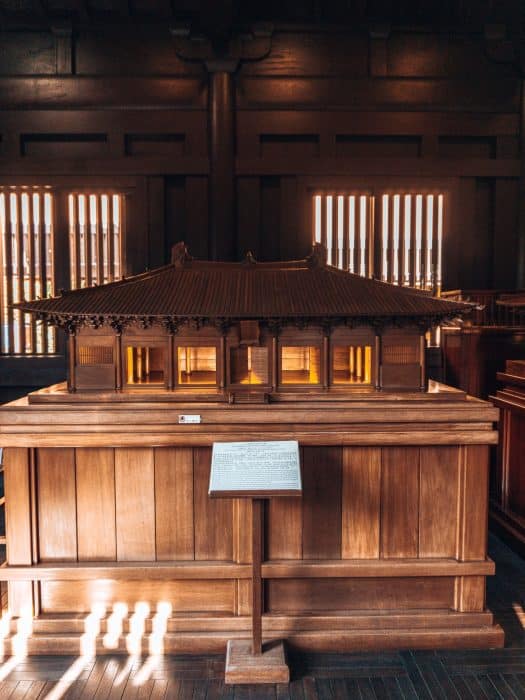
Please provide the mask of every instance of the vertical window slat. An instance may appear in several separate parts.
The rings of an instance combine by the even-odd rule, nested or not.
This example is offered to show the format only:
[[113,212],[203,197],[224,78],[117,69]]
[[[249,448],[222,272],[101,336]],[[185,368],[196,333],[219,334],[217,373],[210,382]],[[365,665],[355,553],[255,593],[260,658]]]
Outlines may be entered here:
[[387,282],[389,278],[388,257],[389,231],[389,218],[390,212],[389,199],[391,198],[386,194],[382,196],[382,220],[381,243],[381,280]]
[[367,196],[359,196],[359,203],[360,210],[359,215],[359,275],[366,276],[366,265],[367,259],[366,250],[368,239],[368,217]]
[[113,204],[112,208],[113,212],[112,223],[112,253],[114,264],[112,272],[113,276],[113,279],[120,279],[122,272],[122,235],[125,212],[123,205],[123,197],[118,195],[113,195],[111,199]]
[[[38,196],[38,236],[39,258],[39,267],[40,289],[39,296],[44,299],[47,295],[47,260],[46,237],[46,217],[45,196],[41,192]],[[40,324],[40,332],[42,347],[42,353],[48,354],[47,330],[45,325],[42,321]]]
[[348,197],[348,269],[350,273],[356,273],[356,197],[352,195]]
[[437,243],[436,272],[436,293],[440,296],[442,285],[442,257],[443,235],[443,196],[441,193],[437,198]]
[[[25,197],[24,216],[27,239],[27,282],[26,297],[29,299],[35,299],[35,233],[33,225],[34,221],[33,212],[33,199],[29,192]],[[36,353],[37,341],[37,335],[36,322],[33,316],[27,315],[29,327],[30,342],[28,351],[32,353]]]
[[326,236],[327,260],[329,265],[333,265],[334,229],[333,231],[334,223],[334,199],[333,195],[328,195],[326,198],[326,214],[325,218]]
[[[46,192],[43,197],[44,201],[44,228],[46,276],[46,296],[53,296],[55,288],[54,282],[55,274],[53,252],[54,222],[54,208],[52,195]],[[47,326],[44,330],[46,337],[47,352],[52,353],[56,352],[56,329]]]
[[344,206],[345,198],[341,195],[337,195],[337,253],[336,264],[339,269],[344,269],[344,224],[345,220],[344,213]]
[[433,281],[433,252],[434,207],[434,195],[426,195],[426,222],[425,231],[426,235],[425,248],[425,289],[430,290],[432,289]]

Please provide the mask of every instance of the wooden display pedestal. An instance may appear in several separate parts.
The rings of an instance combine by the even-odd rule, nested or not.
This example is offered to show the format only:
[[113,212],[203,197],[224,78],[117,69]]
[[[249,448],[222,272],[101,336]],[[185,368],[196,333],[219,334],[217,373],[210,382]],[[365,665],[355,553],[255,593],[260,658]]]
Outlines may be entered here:
[[229,640],[226,648],[225,684],[248,683],[288,683],[290,676],[285,657],[284,643],[280,640],[262,644],[262,575],[264,498],[286,495],[301,496],[302,492],[298,443],[294,441],[278,442],[266,442],[214,444],[211,467],[209,495],[215,497],[232,496],[251,499],[252,507],[251,537],[252,541],[252,574],[251,579],[252,601],[252,640]]
[[225,674],[225,680],[226,684],[250,683],[288,683],[290,679],[289,669],[286,661],[283,641],[269,642],[263,645],[261,655],[252,654],[252,642],[248,640],[229,640],[227,646]]

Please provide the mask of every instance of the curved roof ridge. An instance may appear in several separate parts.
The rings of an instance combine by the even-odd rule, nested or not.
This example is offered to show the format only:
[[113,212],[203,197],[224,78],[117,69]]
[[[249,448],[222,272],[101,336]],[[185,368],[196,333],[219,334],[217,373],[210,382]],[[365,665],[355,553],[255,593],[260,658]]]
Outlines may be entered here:
[[51,322],[74,318],[114,318],[118,317],[159,318],[193,318],[326,319],[443,318],[456,316],[470,309],[472,305],[434,298],[424,290],[400,286],[346,272],[326,263],[325,251],[317,244],[310,256],[302,260],[260,263],[250,255],[240,262],[218,262],[193,260],[182,243],[177,259],[167,265],[103,285],[70,291],[58,297],[20,302],[15,307],[25,312],[35,313]]

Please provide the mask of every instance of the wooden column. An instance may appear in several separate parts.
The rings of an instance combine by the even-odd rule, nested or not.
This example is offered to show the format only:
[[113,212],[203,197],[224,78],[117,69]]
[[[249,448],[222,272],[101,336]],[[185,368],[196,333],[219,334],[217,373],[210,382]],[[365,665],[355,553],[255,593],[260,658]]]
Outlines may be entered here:
[[210,165],[209,188],[209,246],[211,260],[233,260],[235,253],[235,206],[234,161],[235,139],[234,109],[235,91],[233,75],[238,65],[238,60],[213,60],[206,63],[209,74],[209,149]]
[[72,393],[76,392],[76,332],[72,329],[68,335],[68,391]]

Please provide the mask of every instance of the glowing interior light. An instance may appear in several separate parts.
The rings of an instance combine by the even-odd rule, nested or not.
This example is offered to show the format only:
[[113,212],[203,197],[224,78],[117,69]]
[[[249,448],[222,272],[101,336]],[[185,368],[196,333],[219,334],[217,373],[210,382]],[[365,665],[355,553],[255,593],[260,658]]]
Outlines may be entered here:
[[348,233],[349,261],[349,270],[351,273],[355,273],[355,259],[356,237],[355,223],[356,209],[356,199],[353,195],[349,197]]
[[405,195],[404,220],[404,247],[403,254],[404,258],[403,269],[403,285],[407,286],[410,285],[411,276],[410,273],[410,260],[411,238],[411,212],[412,200],[411,195]]
[[326,198],[326,235],[327,257],[327,261],[329,265],[333,265],[333,196],[329,194]]
[[432,289],[432,260],[433,238],[433,217],[434,195],[427,195],[426,220],[426,251],[425,274],[425,285],[427,289]]
[[422,238],[422,217],[423,199],[422,195],[416,195],[415,218],[415,251],[414,249],[415,257],[415,287],[421,287],[421,260]]
[[442,280],[442,254],[443,232],[443,196],[441,193],[438,197],[438,210],[437,233],[437,253],[436,276],[436,289],[438,296],[441,292]]
[[389,232],[388,228],[389,224],[389,195],[382,195],[382,257],[382,264],[381,277],[382,281],[388,281],[388,246]]
[[344,238],[344,196],[337,196],[337,229],[338,251],[337,268],[343,269]]
[[393,284],[399,284],[399,254],[400,232],[400,195],[393,195],[393,214],[392,231],[393,235],[392,246],[393,250],[392,277]]
[[360,214],[359,218],[360,232],[360,266],[359,273],[362,277],[366,275],[366,258],[367,236],[367,196],[360,196]]
[[314,198],[314,235],[316,243],[322,243],[322,228],[321,217],[322,203],[322,199],[320,195],[316,195]]

